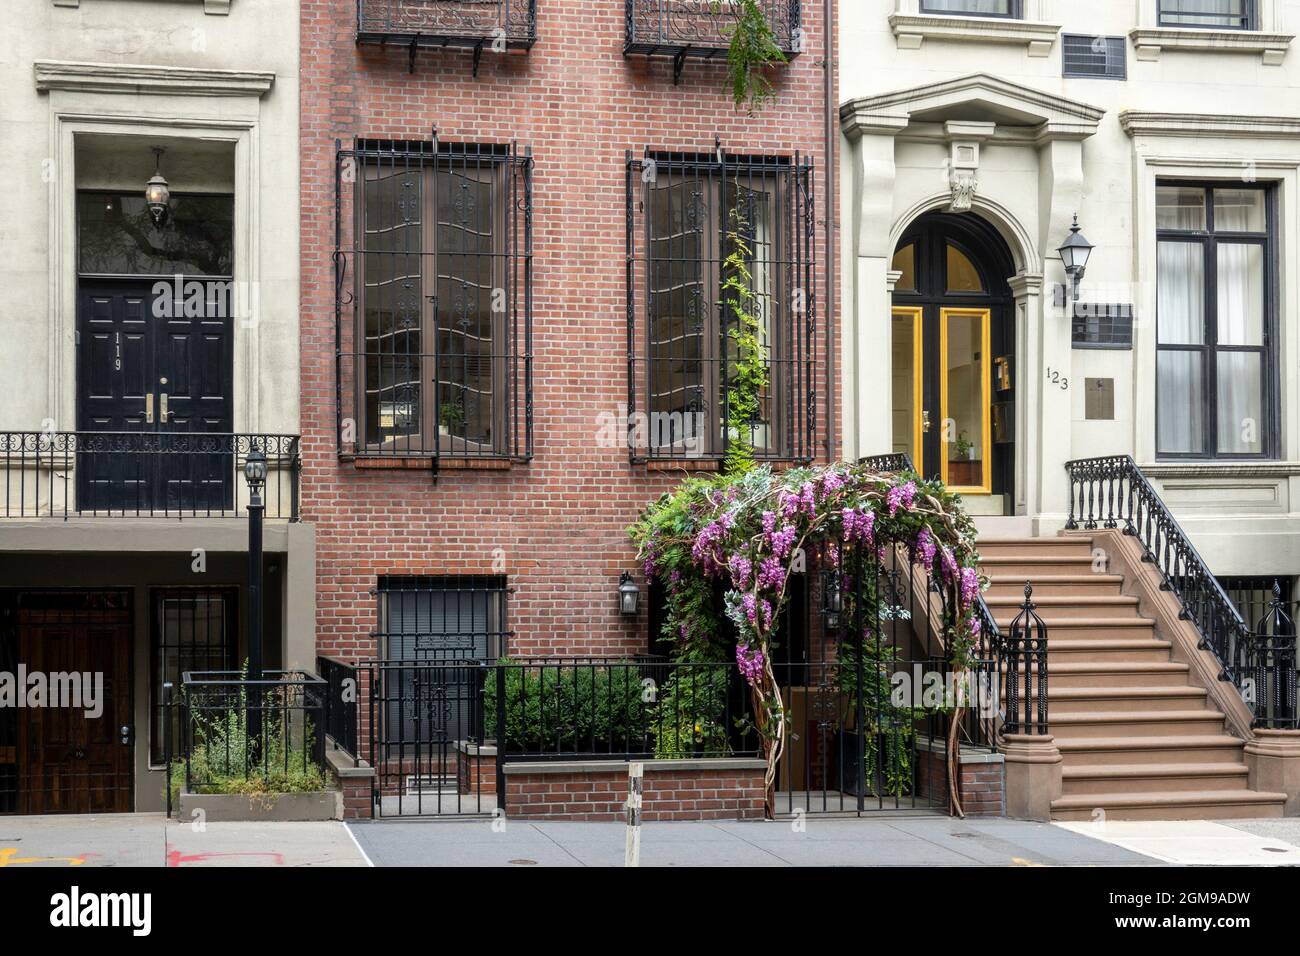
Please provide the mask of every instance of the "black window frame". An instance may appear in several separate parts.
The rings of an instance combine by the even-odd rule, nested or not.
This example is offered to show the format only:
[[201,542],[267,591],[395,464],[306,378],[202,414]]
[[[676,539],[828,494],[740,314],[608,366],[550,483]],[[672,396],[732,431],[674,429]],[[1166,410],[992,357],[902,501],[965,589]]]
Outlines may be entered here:
[[[728,187],[770,197],[764,276],[767,284],[761,295],[767,309],[769,382],[763,404],[767,414],[754,423],[753,438],[764,427],[765,442],[754,441],[755,460],[803,463],[812,462],[816,419],[813,336],[816,327],[814,178],[811,158],[800,155],[665,152],[647,149],[641,159],[627,152],[627,191],[628,449],[633,464],[654,461],[721,461],[728,452],[726,394],[731,360],[723,290],[726,228],[721,222]],[[703,416],[703,434],[666,435],[654,416],[678,414],[657,408],[656,396],[684,395],[696,391],[696,402],[687,402],[679,413]],[[682,342],[698,336],[700,355],[655,351],[674,336],[655,338],[657,316],[681,319],[696,317],[700,329],[674,337]],[[678,232],[653,233],[653,224],[666,207],[670,224],[674,214],[657,191],[694,187],[690,201],[680,200],[681,223]],[[674,364],[697,367],[692,380],[683,369],[680,386],[664,390],[663,371]],[[673,313],[657,309],[675,281],[680,299]],[[697,277],[690,281],[668,271],[685,262],[698,263]],[[693,255],[683,253],[692,238],[699,248]],[[687,286],[698,290],[688,299]],[[666,243],[666,255],[655,251]]]
[[[509,628],[509,602],[512,592],[506,575],[380,575],[376,583],[376,651],[382,660],[406,663],[455,663],[475,660],[489,664],[507,655],[512,634]],[[423,632],[418,629],[394,630],[391,602],[395,596],[412,596],[417,603],[424,595],[442,595],[441,627]],[[394,656],[392,640],[396,638],[417,638],[416,657]],[[473,628],[474,606],[481,597],[484,603],[485,628]],[[449,609],[459,627],[469,615],[469,627],[459,631],[448,631]],[[448,637],[469,638],[468,643],[448,644],[440,639]],[[424,637],[430,638],[428,647],[420,648],[417,641]],[[478,654],[477,640],[481,638],[486,651]]]
[[[435,135],[429,140],[402,141],[358,139],[350,150],[337,144],[335,238],[337,435],[340,458],[430,458],[436,471],[440,459],[488,459],[527,461],[532,458],[532,151],[515,143],[443,142]],[[387,206],[391,221],[368,227],[367,184],[388,181],[403,186],[400,176],[418,184],[417,202],[398,191],[374,204]],[[473,197],[463,196],[441,203],[440,182],[454,190],[457,180],[487,186],[491,194],[490,233],[485,232]],[[368,311],[372,289],[384,292],[374,311],[388,315],[387,331],[370,329]],[[461,246],[441,250],[444,234],[462,237]],[[389,395],[392,421],[384,426],[383,396]],[[469,410],[469,399],[486,401],[487,412]],[[443,374],[459,360],[462,378]],[[487,247],[470,247],[467,242],[489,236]],[[455,210],[461,220],[444,220],[443,209]],[[450,405],[459,405],[459,416],[443,417]],[[491,388],[482,389],[484,360]],[[398,424],[402,405],[408,406],[404,427]],[[491,331],[484,333],[482,318],[486,313]],[[471,433],[487,426],[487,437]],[[487,352],[473,343],[489,342]]]
[[1023,18],[1024,0],[1007,0],[1008,13],[989,13],[934,9],[930,7],[926,0],[920,0],[919,13],[926,15],[964,17],[970,17],[1018,20]]
[[1181,17],[1196,16],[1195,12],[1168,11],[1166,7],[1177,0],[1156,0],[1158,25],[1165,28],[1206,29],[1220,29],[1246,31],[1257,30],[1259,19],[1258,0],[1245,0],[1245,12],[1241,18],[1242,22],[1238,24],[1230,24],[1221,20],[1199,21],[1170,21],[1167,17]]
[[[1157,294],[1154,382],[1155,412],[1155,458],[1160,461],[1276,461],[1280,454],[1280,362],[1277,188],[1271,184],[1215,180],[1158,179],[1155,186],[1204,190],[1205,229],[1193,230],[1156,229],[1157,267],[1159,243],[1169,241],[1201,245],[1204,306],[1201,344],[1161,344]],[[1260,346],[1218,345],[1218,247],[1220,243],[1261,245],[1264,255],[1264,310]],[[1218,452],[1217,355],[1221,352],[1249,352],[1261,354],[1261,451],[1257,453]],[[1160,449],[1159,354],[1163,351],[1195,351],[1203,355],[1201,373],[1202,450],[1198,452],[1165,452]],[[1215,232],[1214,193],[1218,190],[1257,190],[1264,194],[1265,232]]]

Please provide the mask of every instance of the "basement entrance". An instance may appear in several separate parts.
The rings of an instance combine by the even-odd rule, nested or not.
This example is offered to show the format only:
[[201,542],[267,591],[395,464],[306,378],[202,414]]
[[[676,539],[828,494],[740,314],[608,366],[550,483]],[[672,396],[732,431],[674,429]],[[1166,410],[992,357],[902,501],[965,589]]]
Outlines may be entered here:
[[0,680],[7,685],[0,688],[0,813],[37,814],[127,812],[133,808],[133,741],[131,684],[131,604],[129,591],[51,591],[0,593]]

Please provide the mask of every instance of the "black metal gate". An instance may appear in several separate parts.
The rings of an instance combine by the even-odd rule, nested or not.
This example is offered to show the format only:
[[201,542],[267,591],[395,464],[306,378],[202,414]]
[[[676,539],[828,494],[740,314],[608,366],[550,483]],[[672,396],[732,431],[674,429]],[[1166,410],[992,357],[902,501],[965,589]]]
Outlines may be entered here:
[[[948,717],[943,707],[954,687],[941,633],[948,618],[947,591],[912,561],[912,546],[900,544],[874,548],[848,548],[832,543],[807,556],[809,582],[815,583],[816,599],[807,601],[802,639],[784,638],[793,646],[803,646],[796,654],[774,653],[774,666],[786,706],[790,729],[775,784],[774,811],[779,815],[810,813],[862,814],[873,811],[944,812],[948,806]],[[979,666],[974,681],[964,686],[979,686]]]
[[492,669],[477,661],[431,661],[423,662],[379,660],[360,665],[366,703],[361,715],[366,724],[364,757],[375,770],[374,815],[379,818],[449,815],[491,815],[497,808],[495,748],[483,742],[485,681]]

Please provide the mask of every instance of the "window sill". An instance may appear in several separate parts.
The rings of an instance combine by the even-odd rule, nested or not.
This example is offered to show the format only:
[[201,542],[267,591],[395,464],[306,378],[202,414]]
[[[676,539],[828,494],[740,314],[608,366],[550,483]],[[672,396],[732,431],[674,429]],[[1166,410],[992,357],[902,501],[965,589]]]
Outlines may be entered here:
[[[229,15],[232,0],[203,0],[204,13],[210,15]],[[78,8],[81,0],[52,0],[54,7]]]
[[1134,45],[1136,59],[1146,61],[1158,61],[1164,49],[1237,53],[1255,53],[1260,55],[1263,65],[1280,65],[1295,35],[1252,31],[1192,28],[1157,27],[1134,29],[1128,34]]
[[1057,25],[1033,21],[951,15],[923,14],[892,14],[889,21],[899,49],[920,49],[926,39],[934,40],[1015,44],[1027,47],[1028,56],[1047,57],[1061,28]]
[[1149,477],[1163,478],[1286,478],[1300,476],[1300,461],[1263,460],[1211,461],[1172,461],[1166,460],[1138,465],[1142,472]]
[[366,456],[358,455],[343,460],[350,461],[357,470],[417,470],[428,471],[433,469],[436,460],[438,471],[453,470],[466,470],[497,471],[510,470],[517,464],[513,459],[503,458],[489,458],[419,457]]

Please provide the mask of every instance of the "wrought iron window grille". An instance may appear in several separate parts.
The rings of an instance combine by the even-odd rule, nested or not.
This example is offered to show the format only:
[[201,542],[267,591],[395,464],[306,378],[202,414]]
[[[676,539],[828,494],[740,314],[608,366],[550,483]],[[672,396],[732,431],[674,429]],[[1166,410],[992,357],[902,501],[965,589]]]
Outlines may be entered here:
[[[729,25],[734,23],[733,0],[625,0],[626,32],[624,55],[642,55],[648,57],[671,57],[673,61],[674,85],[678,84],[687,58],[709,59],[726,56],[730,44]],[[789,58],[803,51],[805,43],[800,0],[758,0],[771,28],[776,46]]]
[[531,48],[536,40],[536,0],[357,0],[357,43],[407,48],[409,71],[414,72],[417,51],[421,48],[457,48],[471,50],[473,58],[473,76],[477,75],[484,50],[499,54]]
[[[743,370],[735,335],[742,323],[725,283],[748,276],[748,308],[757,324],[763,356],[763,383],[758,393],[758,407],[745,436],[759,461],[811,462],[816,425],[815,340],[816,335],[814,170],[811,159],[803,156],[751,156],[725,153],[719,146],[711,153],[652,152],[626,155],[627,302],[628,393],[625,428],[631,461],[722,459],[738,437],[728,426],[728,401]],[[734,254],[744,260],[744,270],[737,270]]]
[[358,139],[351,150],[337,144],[335,241],[337,448],[343,458],[418,458],[432,461],[435,477],[440,459],[493,459],[525,461],[532,457],[532,257],[531,154],[515,145],[440,143],[435,132],[432,140],[409,142]]

